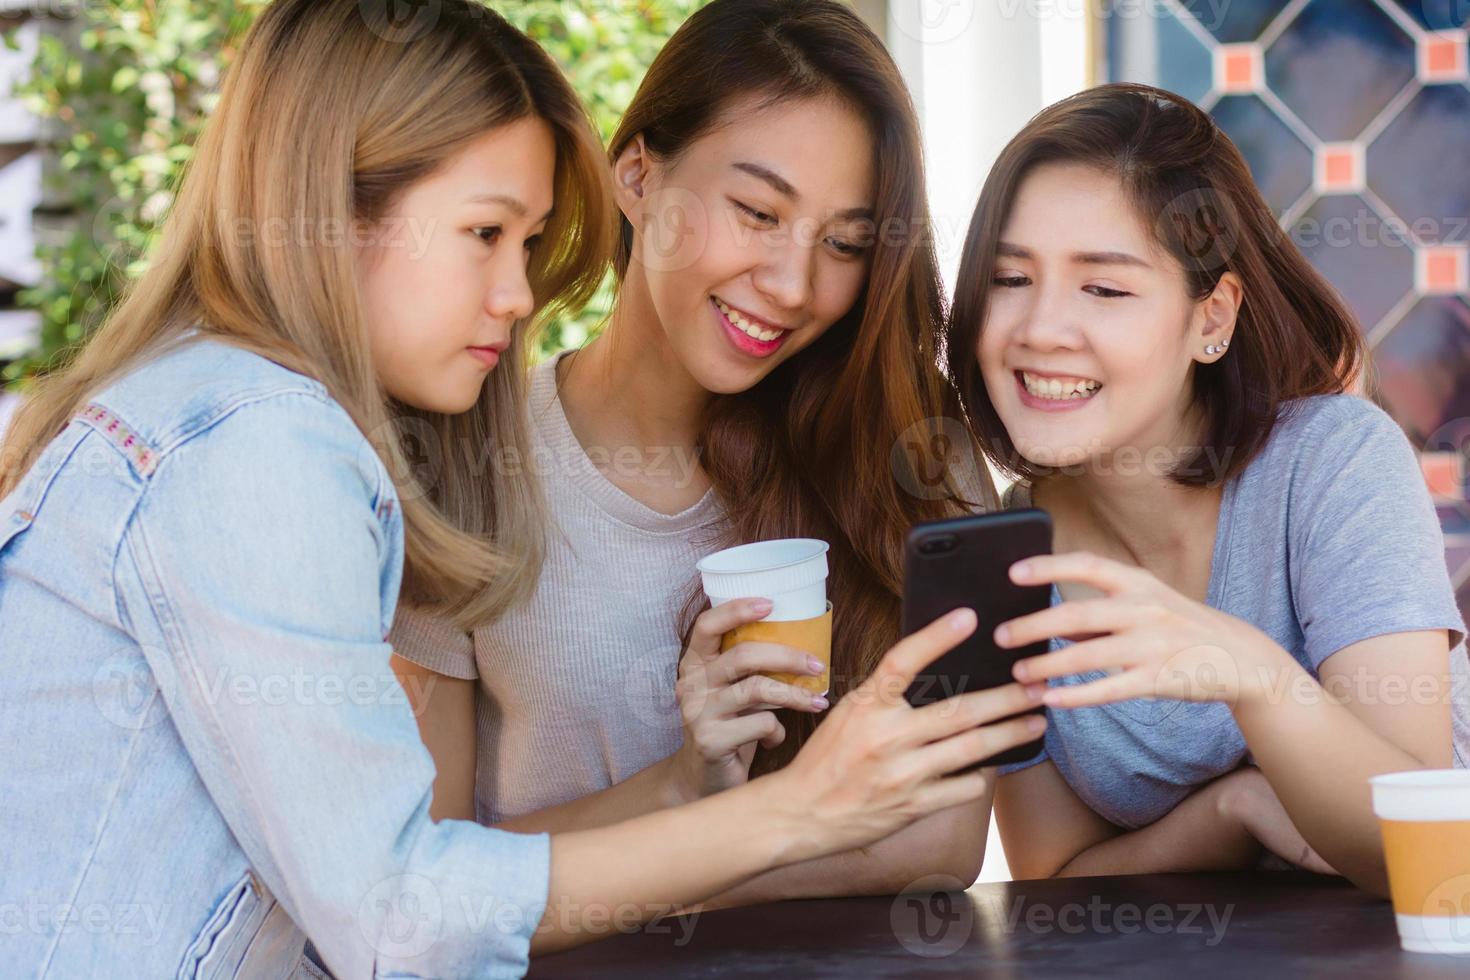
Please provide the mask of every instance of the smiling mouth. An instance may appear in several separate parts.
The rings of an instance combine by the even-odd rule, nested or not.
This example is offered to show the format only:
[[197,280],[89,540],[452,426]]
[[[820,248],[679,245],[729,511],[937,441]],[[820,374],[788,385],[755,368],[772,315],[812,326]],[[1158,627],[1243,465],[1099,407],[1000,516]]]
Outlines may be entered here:
[[1044,377],[1024,371],[1013,372],[1030,396],[1038,399],[1059,401],[1084,400],[1092,398],[1103,387],[1102,383],[1091,379],[1068,377]]
[[792,331],[774,326],[754,318],[731,306],[715,296],[711,296],[710,301],[726,339],[736,351],[749,357],[760,359],[770,357],[782,347]]

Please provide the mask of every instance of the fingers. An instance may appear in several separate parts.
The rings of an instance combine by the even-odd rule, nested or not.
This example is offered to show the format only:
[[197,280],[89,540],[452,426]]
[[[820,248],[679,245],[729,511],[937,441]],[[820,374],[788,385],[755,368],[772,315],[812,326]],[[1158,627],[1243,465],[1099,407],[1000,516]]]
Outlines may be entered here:
[[827,700],[801,688],[761,675],[751,675],[732,685],[718,689],[711,696],[710,705],[717,719],[753,708],[763,710],[781,707],[810,712],[824,710],[828,705]]
[[1135,637],[1113,635],[1074,644],[1053,652],[1020,660],[1013,667],[1013,676],[1023,682],[1031,683],[1098,670],[1107,670],[1128,665],[1137,657],[1139,642]]
[[1046,732],[1046,719],[1040,715],[1028,715],[968,730],[931,744],[915,751],[913,762],[921,778],[937,777],[977,763],[997,754],[1032,741]]
[[770,710],[723,720],[717,724],[704,725],[693,734],[698,752],[707,761],[718,760],[755,741],[768,748],[773,748],[783,742],[786,732],[776,717]]
[[1098,705],[1151,696],[1155,694],[1141,680],[1136,671],[1126,671],[1083,684],[1068,685],[1049,688],[1043,699],[1049,707],[1065,709]]
[[1110,596],[1147,581],[1156,581],[1147,572],[1088,552],[1074,552],[1056,555],[1037,555],[1012,565],[1009,571],[1012,582],[1021,585],[1036,585],[1066,582],[1092,585]]
[[943,778],[921,788],[915,793],[915,804],[923,814],[929,814],[982,799],[991,789],[992,781],[990,770],[983,769],[972,773]]
[[718,655],[721,641],[724,634],[744,624],[757,621],[770,613],[773,607],[770,600],[762,598],[732,600],[707,610],[696,619],[690,638],[688,651],[706,660]]
[[779,673],[819,675],[826,669],[822,662],[805,651],[774,643],[742,642],[723,652],[708,667],[709,684],[713,687],[729,685],[745,677],[760,673]]
[[959,695],[918,708],[906,724],[916,744],[928,743],[1038,707],[1041,703],[1046,688],[1043,684],[1025,685],[1013,683],[996,688]]
[[958,609],[941,617],[922,629],[903,639],[888,651],[872,674],[857,690],[865,692],[865,697],[853,700],[857,703],[868,703],[874,700],[902,701],[903,694],[919,672],[972,634],[978,624],[974,610]]
[[1139,613],[1133,606],[1115,599],[1092,599],[1069,601],[1001,624],[994,630],[994,640],[1002,648],[1015,648],[1057,637],[1068,638],[1083,635],[1116,633],[1135,624]]

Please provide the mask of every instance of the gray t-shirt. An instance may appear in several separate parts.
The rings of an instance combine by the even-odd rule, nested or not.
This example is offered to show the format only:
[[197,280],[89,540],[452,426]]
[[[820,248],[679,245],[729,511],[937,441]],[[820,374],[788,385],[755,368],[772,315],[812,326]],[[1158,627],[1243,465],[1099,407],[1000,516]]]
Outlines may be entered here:
[[[569,424],[557,394],[553,359],[534,369],[530,395],[532,455],[544,489],[551,526],[540,582],[530,601],[468,636],[447,623],[402,608],[389,638],[399,656],[451,677],[478,679],[476,819],[487,825],[573,800],[610,787],[678,750],[684,732],[674,690],[681,650],[677,622],[683,601],[696,578],[695,563],[711,550],[723,511],[713,490],[685,512],[667,516],[642,505],[610,482],[588,457]],[[649,459],[646,465],[682,465],[678,460]]]
[[[1316,678],[1321,664],[1339,650],[1372,637],[1398,632],[1437,629],[1450,630],[1457,766],[1470,759],[1470,668],[1464,644],[1464,625],[1446,567],[1442,533],[1415,454],[1399,426],[1372,402],[1350,395],[1329,395],[1288,402],[1262,453],[1224,487],[1206,604],[1255,625],[1287,650]],[[1003,775],[1049,759],[1081,799],[1102,816],[1120,827],[1136,829],[1161,818],[1198,786],[1237,767],[1249,753],[1226,704],[1136,699],[1095,707],[1050,711],[1043,753],[1029,762],[1003,767]],[[1056,685],[1079,684],[1106,675],[1097,670],[1052,681]],[[1029,494],[1019,484],[1008,499],[1009,506],[1028,506]],[[1052,640],[1053,650],[1068,644]]]

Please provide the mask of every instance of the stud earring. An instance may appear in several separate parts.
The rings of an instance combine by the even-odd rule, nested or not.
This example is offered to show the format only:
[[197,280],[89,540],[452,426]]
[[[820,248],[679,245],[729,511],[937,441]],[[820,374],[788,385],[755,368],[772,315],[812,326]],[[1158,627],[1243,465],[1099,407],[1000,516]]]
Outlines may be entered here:
[[1222,353],[1229,347],[1229,341],[1227,340],[1218,345],[1208,345],[1205,350],[1207,354],[1212,355]]

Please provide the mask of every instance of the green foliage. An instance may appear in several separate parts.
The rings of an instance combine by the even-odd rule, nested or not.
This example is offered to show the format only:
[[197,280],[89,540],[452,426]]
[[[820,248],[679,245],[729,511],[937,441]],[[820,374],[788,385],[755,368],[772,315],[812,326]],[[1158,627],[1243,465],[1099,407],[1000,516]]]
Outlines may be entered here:
[[[266,0],[112,0],[84,4],[58,35],[43,35],[30,79],[14,92],[45,124],[58,156],[59,172],[48,176],[45,211],[37,216],[38,257],[43,268],[42,285],[20,292],[19,303],[42,314],[42,340],[38,349],[6,368],[2,381],[15,383],[44,370],[68,347],[81,342],[101,322],[129,280],[143,273],[181,170],[217,98],[217,85],[247,27],[266,5]],[[544,45],[562,65],[588,105],[605,139],[610,138],[648,63],[680,22],[707,0],[494,0],[489,4]],[[583,342],[603,322],[612,298],[606,286],[585,312],[554,325],[543,341],[543,353]],[[0,32],[6,44],[14,43],[13,28]]]

